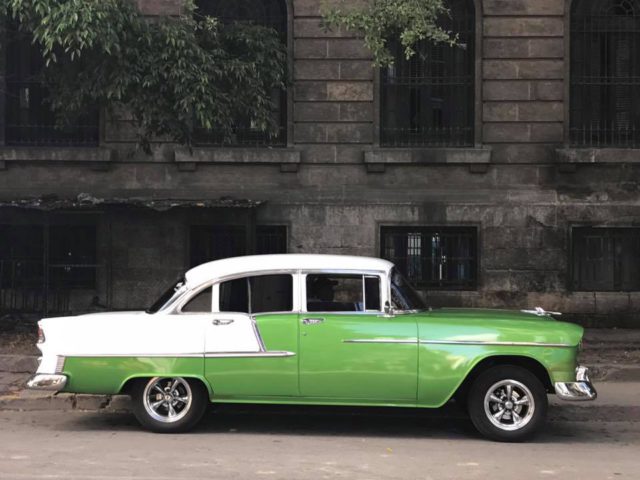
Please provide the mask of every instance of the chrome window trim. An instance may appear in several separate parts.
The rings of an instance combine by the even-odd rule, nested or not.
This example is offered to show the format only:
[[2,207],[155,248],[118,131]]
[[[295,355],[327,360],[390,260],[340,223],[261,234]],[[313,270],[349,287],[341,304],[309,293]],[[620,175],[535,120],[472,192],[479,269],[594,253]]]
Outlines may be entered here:
[[383,298],[384,291],[383,287],[384,281],[388,278],[387,271],[382,270],[342,269],[304,269],[299,271],[300,275],[300,313],[303,314],[367,314],[379,314],[384,312],[381,310],[345,311],[333,311],[329,312],[309,311],[307,309],[306,277],[310,274],[324,274],[353,275],[362,276],[362,280],[363,308],[366,308],[365,285],[365,277],[377,277],[380,281],[380,308],[382,309],[386,299]]
[[[212,310],[214,314],[221,313],[243,313],[249,315],[255,315],[277,313],[298,313],[296,302],[296,279],[298,274],[298,270],[285,269],[280,270],[266,270],[255,272],[246,272],[233,274],[218,278],[212,281]],[[225,282],[249,277],[262,276],[266,276],[268,275],[291,275],[292,279],[292,310],[288,311],[260,312],[256,313],[220,311],[220,285]],[[249,295],[249,302],[251,299]]]

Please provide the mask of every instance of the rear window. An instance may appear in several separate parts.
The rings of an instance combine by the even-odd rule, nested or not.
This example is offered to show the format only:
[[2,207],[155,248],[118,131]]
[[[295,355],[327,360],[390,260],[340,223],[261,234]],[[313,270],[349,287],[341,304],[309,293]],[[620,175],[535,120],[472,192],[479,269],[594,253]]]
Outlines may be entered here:
[[263,275],[240,278],[221,283],[220,288],[220,312],[240,312],[252,314],[271,312],[290,312],[293,307],[293,280],[290,274],[278,274],[276,275]]

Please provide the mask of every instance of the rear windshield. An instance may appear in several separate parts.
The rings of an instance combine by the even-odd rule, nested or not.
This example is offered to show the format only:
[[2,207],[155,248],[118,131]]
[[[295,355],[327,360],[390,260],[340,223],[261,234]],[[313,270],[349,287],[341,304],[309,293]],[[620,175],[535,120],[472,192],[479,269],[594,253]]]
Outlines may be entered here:
[[145,311],[148,313],[155,313],[161,310],[166,306],[173,302],[175,298],[183,293],[185,288],[185,279],[181,278],[173,284]]

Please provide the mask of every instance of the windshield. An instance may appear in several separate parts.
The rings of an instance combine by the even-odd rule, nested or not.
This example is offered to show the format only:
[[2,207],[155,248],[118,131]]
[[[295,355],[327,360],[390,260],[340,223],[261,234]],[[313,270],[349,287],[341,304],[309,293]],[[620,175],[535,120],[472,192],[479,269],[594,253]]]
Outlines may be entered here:
[[391,271],[391,298],[393,309],[404,311],[409,310],[422,310],[427,308],[423,300],[406,278],[395,268]]
[[155,313],[163,309],[163,308],[171,303],[179,296],[184,292],[185,288],[185,279],[181,278],[176,282],[159,297],[146,311],[146,313]]

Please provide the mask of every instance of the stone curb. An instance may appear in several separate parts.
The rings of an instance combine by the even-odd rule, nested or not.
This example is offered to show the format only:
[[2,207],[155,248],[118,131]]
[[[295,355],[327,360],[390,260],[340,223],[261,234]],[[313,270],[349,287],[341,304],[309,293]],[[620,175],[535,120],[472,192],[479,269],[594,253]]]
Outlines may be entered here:
[[30,373],[35,372],[38,367],[38,363],[37,356],[29,355],[8,355],[4,354],[0,356],[0,372],[19,373]]
[[0,396],[0,411],[69,411],[73,410],[84,411],[127,412],[131,411],[129,396],[119,395],[113,396],[107,395],[69,394],[56,394],[42,395],[30,397],[18,395],[12,395]]

